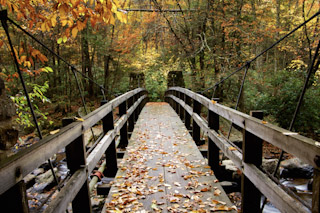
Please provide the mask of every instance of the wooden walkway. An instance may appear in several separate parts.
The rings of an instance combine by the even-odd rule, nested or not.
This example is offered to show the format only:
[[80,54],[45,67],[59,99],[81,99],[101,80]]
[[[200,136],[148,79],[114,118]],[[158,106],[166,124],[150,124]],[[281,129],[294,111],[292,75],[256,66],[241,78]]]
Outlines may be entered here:
[[181,120],[171,107],[166,103],[148,103],[141,112],[128,146],[111,189],[105,205],[106,212],[208,212],[212,211],[229,212],[235,212],[236,207],[232,205],[230,201],[207,164]]

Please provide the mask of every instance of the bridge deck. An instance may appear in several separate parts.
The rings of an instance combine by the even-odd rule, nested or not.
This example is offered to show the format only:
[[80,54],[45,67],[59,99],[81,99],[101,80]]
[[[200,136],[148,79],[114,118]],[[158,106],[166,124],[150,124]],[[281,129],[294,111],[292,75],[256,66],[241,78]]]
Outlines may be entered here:
[[107,212],[115,212],[111,210],[122,210],[130,212],[135,212],[139,211],[144,212],[148,211],[157,212],[205,212],[223,210],[231,212],[237,212],[232,208],[232,204],[218,182],[180,119],[171,107],[165,103],[148,103],[143,110],[136,125],[128,146],[124,157],[122,161],[106,202],[106,206]]

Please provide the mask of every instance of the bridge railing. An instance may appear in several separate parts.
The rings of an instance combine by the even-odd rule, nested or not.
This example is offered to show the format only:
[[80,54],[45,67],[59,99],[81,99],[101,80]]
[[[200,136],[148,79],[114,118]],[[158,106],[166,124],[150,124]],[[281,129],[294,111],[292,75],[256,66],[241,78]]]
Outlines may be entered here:
[[[90,195],[88,183],[88,177],[105,153],[106,157],[106,167],[105,174],[109,177],[116,175],[117,167],[115,137],[120,131],[120,146],[125,146],[128,141],[128,130],[132,131],[134,123],[137,119],[140,112],[147,100],[146,90],[139,88],[128,92],[104,104],[100,107],[83,118],[83,121],[74,122],[64,127],[56,134],[50,136],[8,158],[0,163],[0,202],[3,209],[15,209],[15,212],[28,212],[28,204],[25,185],[23,178],[60,150],[65,147],[67,163],[71,176],[45,210],[45,212],[64,212],[70,203],[72,203],[73,212],[92,212],[91,208]],[[88,156],[86,154],[84,138],[84,132],[99,122],[102,121],[104,134],[102,138]],[[113,119],[113,110],[119,106],[119,118],[115,123]]]
[[[252,116],[224,106],[201,95],[184,88],[178,87],[170,87],[166,93],[166,101],[170,103],[184,122],[187,128],[190,129],[192,120],[192,135],[195,142],[200,141],[200,128],[206,133],[209,139],[208,148],[208,163],[219,179],[220,168],[219,161],[219,149],[242,171],[242,212],[260,212],[261,198],[261,193],[269,199],[273,205],[277,207],[282,212],[319,212],[319,204],[320,198],[319,194],[320,182],[320,149],[317,142],[311,139],[268,123],[257,118],[261,115],[259,112],[252,112]],[[297,157],[306,163],[314,166],[312,207],[308,208],[288,194],[283,188],[274,182],[270,176],[263,172],[260,168],[262,161],[262,141],[268,142]],[[219,117],[222,117],[243,129],[243,144],[240,150],[236,148],[218,133],[219,127]],[[208,119],[205,119],[200,116],[202,106],[208,110]]]

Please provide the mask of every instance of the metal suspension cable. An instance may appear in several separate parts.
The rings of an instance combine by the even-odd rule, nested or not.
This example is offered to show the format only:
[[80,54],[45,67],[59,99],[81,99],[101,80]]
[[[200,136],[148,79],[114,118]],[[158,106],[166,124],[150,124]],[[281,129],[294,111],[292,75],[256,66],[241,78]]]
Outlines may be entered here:
[[[86,107],[86,104],[82,90],[80,86],[79,79],[78,79],[76,70],[73,68],[71,68],[72,73],[73,72],[77,85],[79,93],[81,97],[82,103],[86,114],[88,114],[88,111]],[[92,135],[94,139],[95,140],[96,140],[92,127],[91,129],[90,127]]]
[[[14,49],[9,32],[7,21],[6,16],[7,18],[7,13],[3,11],[1,11],[1,22],[6,34],[9,44],[12,54],[17,71],[19,75],[19,76],[27,101],[29,107],[38,133],[40,139],[44,138],[43,137],[41,130],[37,121],[37,119],[34,111],[33,106],[30,99],[28,91],[26,87],[22,73],[18,62],[16,53],[15,53]],[[59,182],[53,168],[52,162],[49,158],[48,161],[49,166],[59,190],[60,190]]]
[[[300,95],[294,114],[289,127],[289,131],[292,131],[299,111],[301,107],[304,96],[307,89],[307,88],[311,75],[316,68],[314,65],[316,60],[319,55],[320,44],[320,40],[319,39],[318,43],[315,53],[308,69],[308,71],[303,88]],[[282,150],[279,157],[277,164],[274,171],[272,175],[275,177],[276,177],[277,173],[284,155],[284,151]],[[261,213],[266,203],[266,197],[261,208]],[[319,61],[320,59],[318,59],[318,63]],[[315,64],[318,65],[318,64],[319,63]]]
[[[245,72],[243,77],[241,85],[237,99],[236,106],[235,105],[235,109],[236,111],[239,105],[240,100],[242,93],[244,85],[248,70],[250,66],[250,63],[247,63],[246,66]],[[229,139],[231,132],[233,124],[232,121],[231,123],[228,134],[227,138]]]
[[302,23],[295,28],[284,36],[278,40],[270,46],[261,52],[252,59],[248,61],[243,65],[237,69],[221,80],[213,85],[213,86],[206,89],[199,93],[202,94],[224,82],[224,81],[228,79],[232,76],[240,71],[247,66],[248,62],[249,64],[253,62],[258,58],[271,49],[277,45],[282,41],[288,37],[296,31],[305,25],[319,15],[320,15],[320,11],[319,11],[316,13],[307,20]]
[[[34,40],[44,48],[59,59],[69,66],[69,67],[79,73],[82,77],[87,79],[92,82],[96,85],[102,90],[106,91],[106,90],[103,86],[99,84],[89,77],[84,74],[80,71],[78,70],[72,65],[62,57],[54,51],[48,47],[42,42],[39,40],[34,36],[30,33],[28,32],[19,25],[13,21],[13,20],[8,17],[7,16],[7,20],[23,32],[27,35]],[[104,100],[105,99],[105,95],[103,91]]]

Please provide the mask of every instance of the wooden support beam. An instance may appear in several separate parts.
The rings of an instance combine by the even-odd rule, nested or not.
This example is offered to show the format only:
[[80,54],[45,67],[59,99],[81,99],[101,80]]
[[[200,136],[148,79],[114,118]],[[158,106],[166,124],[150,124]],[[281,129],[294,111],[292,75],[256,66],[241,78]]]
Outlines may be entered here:
[[[192,135],[193,139],[197,145],[201,145],[200,142],[201,144],[200,137],[200,128],[199,126],[193,118],[192,129]],[[200,117],[201,109],[201,105],[198,101],[194,100],[193,101],[193,112],[199,115]]]
[[[134,118],[133,113],[128,119],[128,132],[133,132],[134,126]],[[128,108],[130,108],[134,103],[133,97],[132,97],[128,99]],[[129,136],[131,137],[131,133]]]
[[[191,120],[191,116],[186,110],[185,115],[185,125],[188,130],[191,130],[191,122],[190,124]],[[187,105],[191,107],[192,101],[191,103],[191,98],[187,95],[185,95],[185,97],[184,101]]]
[[[179,112],[180,119],[184,122],[185,116],[185,110],[182,105],[179,104],[179,110],[180,114]],[[184,100],[184,98],[185,94],[181,92],[180,94],[179,92],[179,97],[178,98],[182,99],[180,100]]]
[[[113,138],[112,142],[110,144],[106,150],[105,152],[106,162],[107,167],[104,171],[104,176],[109,177],[114,177],[116,174],[118,169],[117,164],[117,156],[115,139]],[[106,134],[107,134],[107,132],[114,129],[114,124],[113,113],[112,111],[106,115],[102,120],[103,128],[103,133]],[[105,104],[105,102],[101,102],[101,105]]]
[[[71,175],[74,175],[79,169],[87,167],[86,166],[86,155],[85,151],[84,138],[82,133],[80,136],[73,141],[67,146],[66,147],[66,153],[67,165]],[[73,212],[92,212],[91,201],[89,189],[89,183],[87,179],[86,180],[82,186],[81,186],[79,191],[74,198],[72,202],[72,206]],[[65,118],[63,125],[68,125],[68,123],[72,123],[71,119],[66,120]]]
[[[120,130],[120,142],[119,147],[122,148],[123,148],[127,147],[128,143],[128,136],[127,131],[128,133],[127,126],[127,121],[126,121],[122,128]],[[121,116],[126,114],[127,112],[127,104],[125,100],[124,102],[119,105],[119,114],[120,118]],[[136,110],[139,112],[139,108],[140,104]],[[139,97],[138,95],[137,100]]]
[[23,180],[21,180],[8,190],[0,196],[0,205],[3,210],[3,211],[14,212],[28,213],[29,211],[25,184]]
[[[241,204],[242,212],[260,212],[261,193],[256,187],[250,180],[250,179],[246,177],[244,173],[242,173],[241,180],[241,190],[242,200]],[[262,163],[262,140],[251,133],[244,130],[243,137],[243,146],[242,144],[243,161],[246,163],[255,165],[258,169]],[[263,119],[263,111],[250,111],[250,115],[259,119]]]
[[[220,150],[216,144],[213,141],[209,136],[208,141],[208,163],[211,168],[214,172],[215,176],[221,181],[222,180],[221,177],[222,177],[220,165],[220,157],[219,159]],[[219,127],[219,115],[209,110],[208,111],[208,127],[218,133]]]

